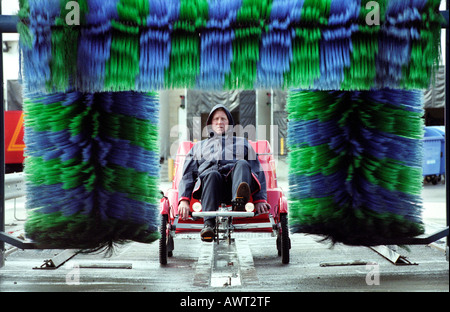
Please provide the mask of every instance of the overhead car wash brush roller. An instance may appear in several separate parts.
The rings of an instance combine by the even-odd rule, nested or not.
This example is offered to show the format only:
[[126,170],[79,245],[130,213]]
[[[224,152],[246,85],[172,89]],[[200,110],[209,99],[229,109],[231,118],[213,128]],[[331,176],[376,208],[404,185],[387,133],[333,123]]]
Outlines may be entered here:
[[24,60],[25,83],[30,91],[63,92],[70,89],[83,92],[128,91],[146,92],[167,88],[198,88],[206,90],[292,88],[323,90],[369,90],[385,88],[412,89],[427,88],[440,56],[440,35],[443,19],[439,11],[440,0],[390,0],[380,1],[358,0],[300,0],[174,0],[170,1],[152,0],[79,0],[79,25],[66,25],[65,18],[69,10],[64,8],[68,1],[53,0],[49,1],[28,0],[21,2],[19,29]]

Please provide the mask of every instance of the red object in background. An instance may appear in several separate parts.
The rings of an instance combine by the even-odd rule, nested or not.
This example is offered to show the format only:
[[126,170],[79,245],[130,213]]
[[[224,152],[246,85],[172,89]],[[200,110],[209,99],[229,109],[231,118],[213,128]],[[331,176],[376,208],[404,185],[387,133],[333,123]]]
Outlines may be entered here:
[[22,164],[24,160],[24,151],[25,145],[23,139],[24,135],[23,118],[23,111],[4,111],[5,127],[5,164]]

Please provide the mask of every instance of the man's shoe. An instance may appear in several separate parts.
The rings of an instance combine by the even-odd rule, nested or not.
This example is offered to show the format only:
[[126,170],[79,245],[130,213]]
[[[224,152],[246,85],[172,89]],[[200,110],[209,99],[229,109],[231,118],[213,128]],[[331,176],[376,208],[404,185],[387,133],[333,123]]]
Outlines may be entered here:
[[232,201],[233,209],[235,211],[245,211],[245,206],[248,201],[249,201],[251,193],[248,183],[244,182],[243,182],[239,184],[236,194],[236,198]]
[[215,233],[213,228],[207,225],[205,225],[205,226],[202,230],[200,234],[201,236],[202,241],[207,242],[212,242],[214,239]]

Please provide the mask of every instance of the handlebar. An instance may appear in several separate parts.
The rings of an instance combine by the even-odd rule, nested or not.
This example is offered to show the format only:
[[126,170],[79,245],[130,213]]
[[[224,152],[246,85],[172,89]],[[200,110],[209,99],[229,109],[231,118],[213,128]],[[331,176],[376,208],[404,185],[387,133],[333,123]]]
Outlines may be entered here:
[[209,212],[192,212],[192,216],[195,217],[225,217],[244,218],[256,216],[254,212],[228,211],[211,211]]

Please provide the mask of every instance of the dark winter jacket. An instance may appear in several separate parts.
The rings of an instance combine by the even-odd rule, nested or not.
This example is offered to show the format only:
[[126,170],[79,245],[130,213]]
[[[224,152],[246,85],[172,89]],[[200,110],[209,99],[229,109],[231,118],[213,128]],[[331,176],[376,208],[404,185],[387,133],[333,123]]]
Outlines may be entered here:
[[[202,179],[206,174],[212,171],[218,171],[225,177],[228,175],[238,160],[243,159],[247,160],[250,165],[254,182],[252,190],[253,203],[263,202],[267,202],[266,185],[265,176],[256,154],[253,148],[245,138],[233,136],[233,131],[234,121],[230,112],[224,105],[216,105],[210,112],[207,122],[210,137],[194,145],[186,157],[183,169],[183,175],[178,187],[179,196],[179,200],[190,200],[192,194],[193,198],[200,199],[200,195]],[[228,130],[224,134],[220,135],[216,134],[211,128],[212,118],[213,113],[219,108],[223,109],[227,114],[229,122]]]

